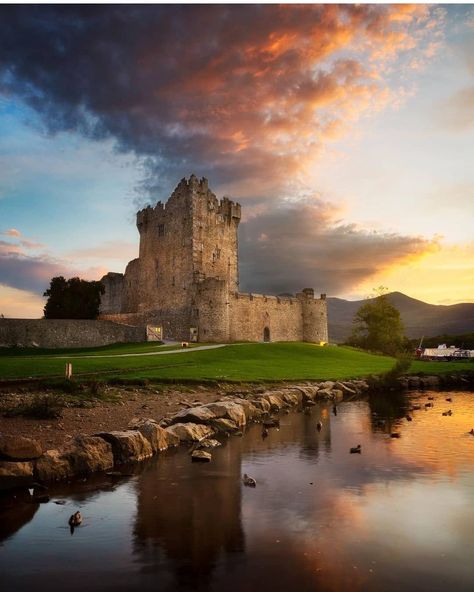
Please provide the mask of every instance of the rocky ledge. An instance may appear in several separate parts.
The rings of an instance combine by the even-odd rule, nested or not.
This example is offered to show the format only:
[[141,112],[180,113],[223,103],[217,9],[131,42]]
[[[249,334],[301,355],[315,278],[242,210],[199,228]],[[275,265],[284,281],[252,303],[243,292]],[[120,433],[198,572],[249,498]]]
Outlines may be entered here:
[[80,434],[62,448],[43,451],[36,441],[28,438],[11,436],[0,436],[0,489],[27,486],[35,482],[44,483],[78,478],[99,471],[108,471],[123,464],[142,461],[181,443],[192,445],[192,460],[209,461],[211,457],[210,452],[202,453],[221,444],[214,436],[241,435],[250,422],[268,422],[271,415],[292,407],[310,405],[316,400],[327,400],[340,401],[345,395],[353,396],[361,394],[369,389],[368,383],[362,379],[342,382],[328,381],[259,392],[245,392],[224,396],[221,400],[184,409],[169,417],[158,421],[152,418],[134,418],[124,431],[101,432],[91,435]]

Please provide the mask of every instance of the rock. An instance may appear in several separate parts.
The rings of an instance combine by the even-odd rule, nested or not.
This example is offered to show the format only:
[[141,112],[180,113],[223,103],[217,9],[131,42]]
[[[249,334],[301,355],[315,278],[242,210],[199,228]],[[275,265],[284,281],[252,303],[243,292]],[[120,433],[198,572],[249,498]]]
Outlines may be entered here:
[[100,471],[106,471],[113,467],[114,463],[114,458],[111,444],[100,437],[84,435],[79,435],[62,451],[62,456],[69,461],[72,471],[74,475],[82,475]]
[[193,452],[191,456],[192,462],[210,462],[212,459],[212,454],[204,450],[198,449],[194,451]]
[[144,436],[137,430],[129,430],[125,431],[116,431],[94,434],[111,444],[114,460],[114,464],[120,464],[128,462],[137,462],[152,456],[153,454],[152,446]]
[[353,388],[345,383],[341,382],[336,382],[334,386],[335,389],[342,391],[342,393],[346,394],[355,395],[357,394],[357,391]]
[[282,409],[285,405],[284,401],[283,400],[283,396],[278,393],[275,392],[271,393],[266,393],[261,397],[267,400],[270,404],[270,410],[274,411],[278,411]]
[[[334,388],[333,390],[332,388],[332,396],[333,400],[337,401],[341,401],[343,399],[344,393],[342,390]],[[354,393],[355,395],[355,390]]]
[[333,397],[333,392],[331,388],[323,388],[318,391],[318,398],[327,399],[332,399]]
[[437,386],[440,384],[440,380],[438,376],[427,376],[422,379],[423,386]]
[[240,430],[236,423],[230,419],[224,418],[215,418],[210,422],[212,427],[218,432],[229,434],[239,432]]
[[300,391],[294,391],[292,392],[285,392],[283,395],[284,402],[288,405],[292,406],[292,407],[300,405],[303,400],[303,393]]
[[263,412],[266,413],[270,412],[271,406],[268,400],[260,397],[260,398],[256,399],[252,399],[251,402],[255,407],[259,409]]
[[166,450],[170,447],[175,446],[179,444],[179,439],[173,437],[162,427],[158,423],[152,419],[133,419],[130,423],[128,427],[133,430],[138,430],[146,439],[150,443],[153,453]]
[[61,451],[54,449],[48,450],[36,461],[34,473],[36,478],[42,481],[59,481],[73,476],[73,471],[68,458],[63,457]]
[[40,457],[42,453],[42,448],[40,443],[32,439],[20,436],[4,435],[0,434],[0,456],[10,460],[32,460]]
[[305,385],[305,386],[298,387],[299,392],[301,393],[301,397],[303,401],[314,400],[318,392],[319,388],[320,387],[309,386]]
[[246,425],[246,414],[244,408],[232,401],[217,401],[219,402],[210,403],[204,406],[212,412],[216,418],[220,417],[229,419],[235,422],[240,429]]
[[171,419],[171,424],[178,423],[188,423],[188,422],[200,424],[205,424],[216,417],[212,410],[205,406],[201,406],[197,407],[193,407],[184,409],[174,415]]
[[201,441],[198,445],[198,449],[209,448],[215,448],[221,446],[222,444],[221,442],[215,439],[206,439]]
[[232,398],[230,401],[235,404],[241,406],[243,409],[245,414],[246,422],[252,421],[258,419],[262,416],[262,410],[254,405],[251,400],[240,398]]
[[26,461],[22,462],[14,461],[0,461],[0,479],[2,480],[5,478],[17,478],[28,479],[33,478],[33,463]]
[[194,441],[198,442],[214,435],[214,429],[210,426],[202,424],[186,423],[178,423],[165,428],[165,429],[171,436],[177,438],[181,441],[187,442]]
[[408,378],[408,382],[409,388],[419,388],[420,386],[420,378],[417,376],[411,376]]
[[327,381],[320,383],[319,388],[322,389],[330,389],[334,388],[335,382],[331,381]]

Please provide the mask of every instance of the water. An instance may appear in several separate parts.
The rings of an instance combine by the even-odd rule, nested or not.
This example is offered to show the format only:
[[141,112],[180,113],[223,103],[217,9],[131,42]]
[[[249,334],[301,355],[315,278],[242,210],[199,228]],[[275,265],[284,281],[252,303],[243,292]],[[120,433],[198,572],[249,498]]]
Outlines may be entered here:
[[[329,404],[314,408],[310,416],[295,412],[281,417],[281,430],[271,430],[269,438],[262,440],[260,426],[252,426],[242,438],[232,438],[214,452],[212,464],[192,465],[186,450],[173,451],[134,469],[135,473],[125,478],[99,477],[74,486],[57,486],[52,499],[66,501],[66,505],[4,502],[0,514],[0,589],[13,590],[161,591],[310,591],[474,591],[474,437],[467,433],[474,425],[474,392],[432,393],[425,392],[339,404],[336,416]],[[67,525],[68,517],[79,508],[85,523],[71,534]],[[243,487],[240,478],[245,471],[259,482],[255,489]],[[412,423],[403,418],[413,403],[422,404],[422,410],[412,412]],[[361,443],[362,455],[349,454],[349,448]],[[434,408],[423,409],[429,395],[434,397]],[[400,431],[401,439],[389,438],[390,431]],[[452,408],[452,417],[442,417],[441,412]],[[316,421],[323,421],[323,431],[317,432]],[[376,424],[381,419],[387,420],[383,427]]]

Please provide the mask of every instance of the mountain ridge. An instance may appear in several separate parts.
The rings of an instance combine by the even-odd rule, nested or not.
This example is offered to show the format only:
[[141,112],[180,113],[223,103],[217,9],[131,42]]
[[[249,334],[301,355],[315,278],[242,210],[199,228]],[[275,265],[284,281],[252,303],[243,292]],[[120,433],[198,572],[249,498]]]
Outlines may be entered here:
[[[430,304],[397,291],[387,294],[391,303],[398,308],[405,328],[405,334],[410,338],[417,338],[433,336],[444,334],[460,334],[474,331],[474,303],[460,303],[449,305],[440,305]],[[355,301],[350,301],[335,297],[327,297],[328,307],[328,314],[329,336],[331,341],[341,342],[348,338],[352,330],[352,323],[354,316],[361,305],[373,299],[367,299]]]

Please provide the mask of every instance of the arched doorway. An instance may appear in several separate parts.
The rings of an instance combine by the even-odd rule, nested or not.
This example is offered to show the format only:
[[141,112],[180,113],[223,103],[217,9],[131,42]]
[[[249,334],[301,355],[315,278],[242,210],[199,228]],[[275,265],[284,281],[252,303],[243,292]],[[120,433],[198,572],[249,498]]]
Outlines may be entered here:
[[268,326],[264,327],[263,340],[265,342],[269,342],[270,340],[270,330]]

